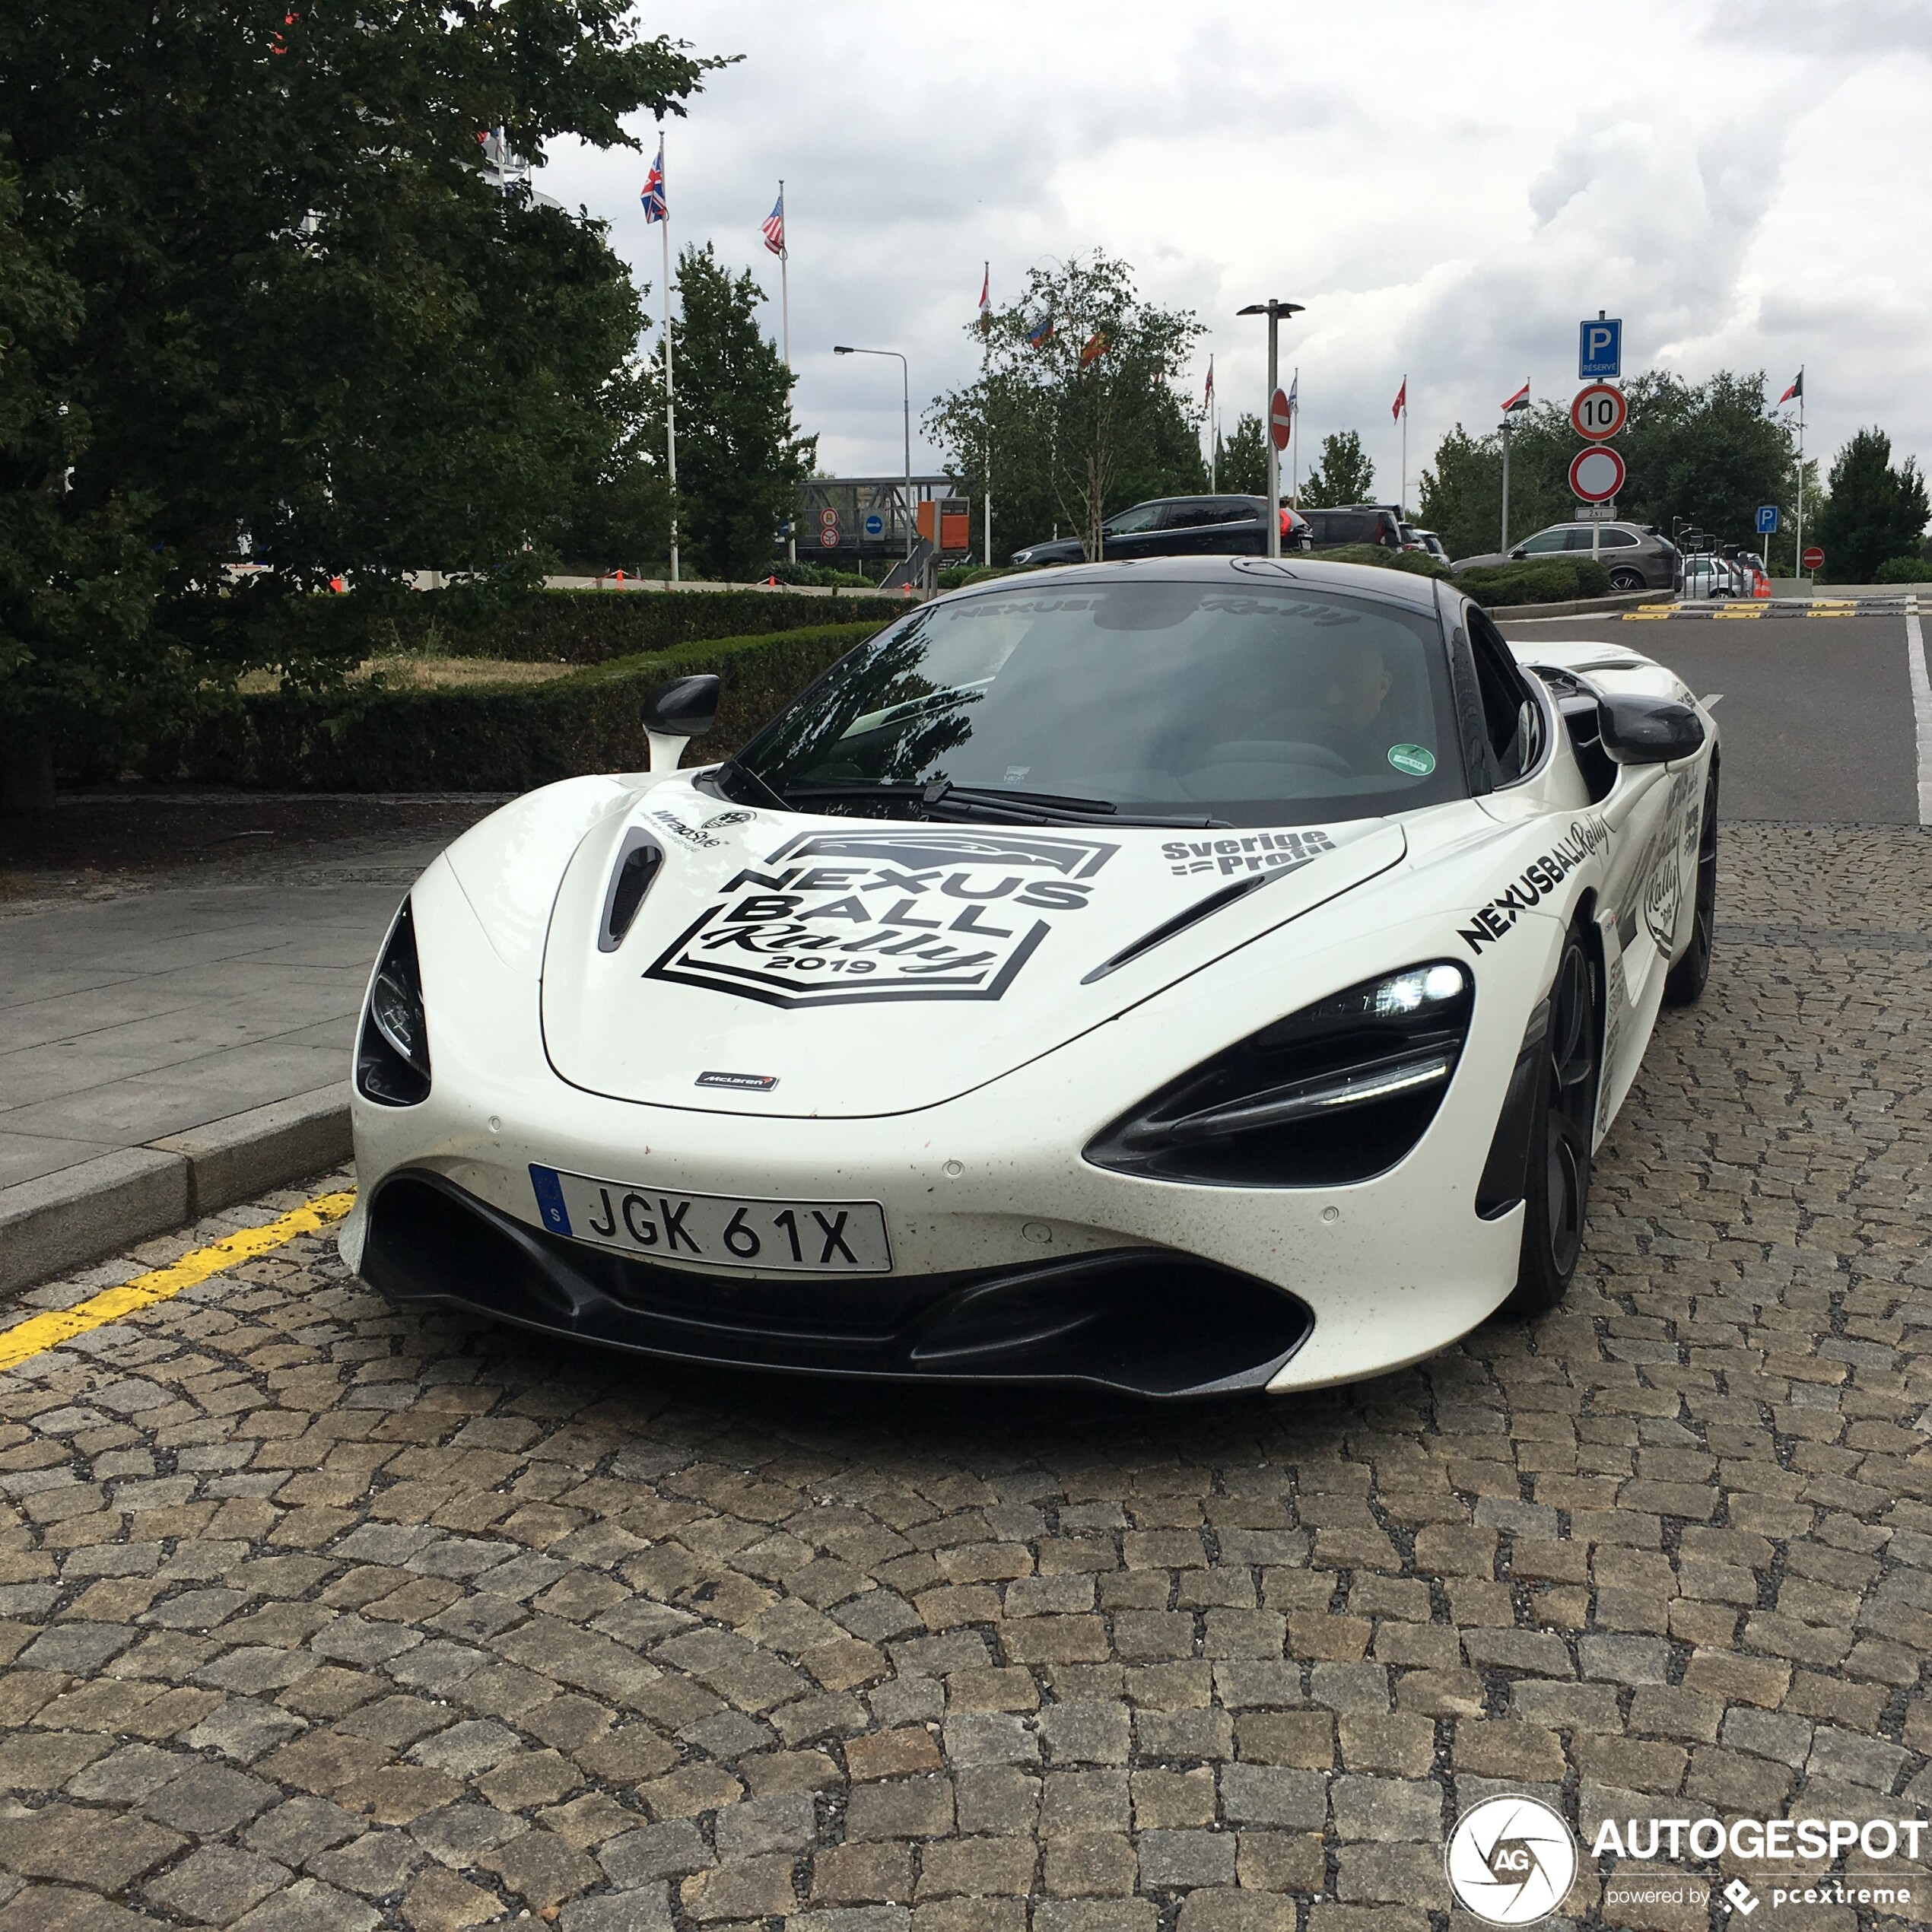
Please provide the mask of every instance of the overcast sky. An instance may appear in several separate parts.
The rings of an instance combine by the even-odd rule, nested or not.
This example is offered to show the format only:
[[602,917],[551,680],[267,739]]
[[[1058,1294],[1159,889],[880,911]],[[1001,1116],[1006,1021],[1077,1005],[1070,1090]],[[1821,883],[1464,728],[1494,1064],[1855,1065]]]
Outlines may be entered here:
[[[938,466],[919,419],[933,395],[970,377],[976,360],[967,333],[987,260],[996,301],[1012,299],[1029,265],[1101,246],[1130,261],[1149,297],[1194,310],[1210,331],[1190,383],[1196,395],[1212,347],[1225,418],[1263,401],[1263,324],[1235,311],[1271,294],[1308,305],[1284,332],[1283,367],[1299,364],[1305,451],[1331,429],[1358,429],[1376,463],[1378,494],[1393,493],[1400,461],[1390,402],[1409,377],[1410,485],[1449,426],[1493,427],[1497,404],[1527,378],[1539,399],[1574,393],[1578,320],[1604,310],[1625,319],[1625,376],[1659,367],[1696,380],[1718,367],[1767,370],[1774,396],[1806,365],[1809,453],[1826,458],[1857,426],[1878,422],[1901,453],[1932,453],[1927,319],[1932,275],[1932,6],[1924,0],[1626,0],[1614,8],[1552,7],[1546,0],[1384,0],[1371,9],[1193,1],[883,5],[871,0],[653,0],[644,20],[704,52],[742,54],[668,128],[672,246],[706,238],[769,290],[768,331],[778,335],[778,270],[758,231],[783,176],[790,223],[790,333],[799,415],[832,474],[896,473],[902,459],[897,366],[829,353],[838,341],[904,350],[911,361],[915,468]],[[647,161],[631,152],[558,148],[541,176],[545,190],[601,218],[661,304],[659,231],[645,228],[636,197]]]

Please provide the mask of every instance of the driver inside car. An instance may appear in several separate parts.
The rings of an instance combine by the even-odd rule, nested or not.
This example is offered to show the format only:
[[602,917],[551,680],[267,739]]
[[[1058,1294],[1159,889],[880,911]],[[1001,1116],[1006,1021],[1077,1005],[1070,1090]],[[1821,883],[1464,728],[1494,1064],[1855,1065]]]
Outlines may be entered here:
[[1320,640],[1296,701],[1255,736],[1296,741],[1321,747],[1344,761],[1351,773],[1361,776],[1382,770],[1393,723],[1384,714],[1393,682],[1379,643],[1372,638],[1330,637]]

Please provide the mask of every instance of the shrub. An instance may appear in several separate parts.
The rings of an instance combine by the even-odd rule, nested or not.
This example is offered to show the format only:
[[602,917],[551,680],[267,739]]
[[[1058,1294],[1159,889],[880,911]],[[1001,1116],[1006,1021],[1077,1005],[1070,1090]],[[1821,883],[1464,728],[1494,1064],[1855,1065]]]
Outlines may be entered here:
[[1379,545],[1353,544],[1317,548],[1311,552],[1289,554],[1308,554],[1324,561],[1365,564],[1430,577],[1447,577],[1448,570],[1439,561],[1425,551],[1394,551]]
[[515,661],[549,661],[587,665],[707,641],[720,641],[840,624],[889,622],[898,609],[891,598],[872,596],[814,596],[780,590],[732,591],[547,590],[537,594],[478,629],[461,629],[443,620],[434,601],[441,593],[419,593],[421,609],[412,606],[387,634],[371,638],[371,656],[400,649]]
[[1932,580],[1932,567],[1923,554],[1905,554],[1889,558],[1880,564],[1873,574],[1873,581],[1878,583],[1910,583]]
[[185,739],[151,747],[141,761],[145,776],[164,782],[213,783],[250,789],[357,791],[522,790],[583,772],[643,769],[648,755],[640,717],[641,698],[653,685],[672,675],[716,672],[723,681],[717,727],[701,745],[706,757],[723,756],[739,746],[781,704],[880,626],[872,622],[812,627],[767,635],[724,639],[617,659],[545,683],[419,691],[363,688],[325,695],[286,689],[244,697],[237,708],[196,728]]
[[1476,567],[1455,574],[1455,586],[1484,608],[1569,601],[1606,595],[1610,586],[1606,569],[1591,558],[1554,557],[1492,567]]

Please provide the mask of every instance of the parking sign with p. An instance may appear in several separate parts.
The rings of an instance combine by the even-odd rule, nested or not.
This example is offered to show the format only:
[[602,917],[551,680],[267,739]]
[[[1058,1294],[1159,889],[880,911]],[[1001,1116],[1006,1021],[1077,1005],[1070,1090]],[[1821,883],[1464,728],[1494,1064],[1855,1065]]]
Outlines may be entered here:
[[1596,319],[1585,319],[1580,325],[1579,380],[1621,377],[1621,320],[1600,315]]

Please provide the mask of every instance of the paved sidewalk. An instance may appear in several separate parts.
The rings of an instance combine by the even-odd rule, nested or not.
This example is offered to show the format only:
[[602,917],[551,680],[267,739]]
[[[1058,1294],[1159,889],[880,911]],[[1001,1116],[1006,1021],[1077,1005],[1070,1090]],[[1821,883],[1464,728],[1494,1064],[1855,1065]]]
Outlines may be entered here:
[[403,892],[461,823],[496,802],[481,798],[444,825],[399,820],[392,831],[202,863],[119,877],[78,898],[47,894],[0,917],[0,1295],[341,1160],[348,1154],[347,1077],[354,1025],[370,963]]
[[277,885],[164,889],[24,914],[0,923],[0,1188],[113,1152],[140,1146],[251,1108],[325,1088],[344,1079],[354,1020],[373,952],[398,901],[398,888],[385,883],[288,888]]

